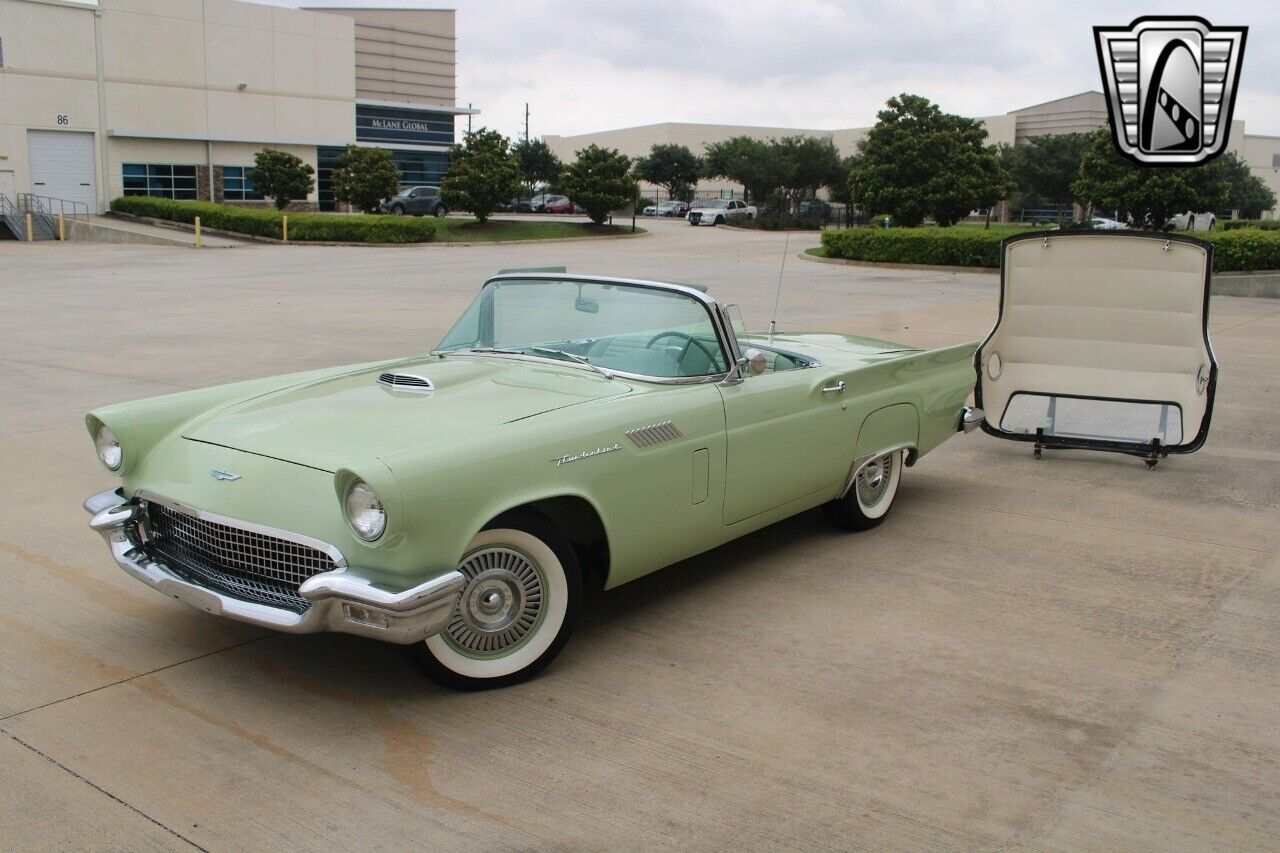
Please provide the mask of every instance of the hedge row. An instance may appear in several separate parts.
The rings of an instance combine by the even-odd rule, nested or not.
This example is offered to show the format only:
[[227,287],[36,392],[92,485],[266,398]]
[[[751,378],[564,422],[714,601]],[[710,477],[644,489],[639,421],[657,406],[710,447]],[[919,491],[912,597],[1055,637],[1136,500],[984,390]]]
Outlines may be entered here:
[[[1008,234],[973,228],[917,228],[883,229],[866,228],[824,231],[821,238],[825,256],[855,260],[913,264],[982,267],[999,267],[1001,239]],[[1280,232],[1253,228],[1194,234],[1211,242],[1215,245],[1215,272],[1238,271],[1280,270]]]
[[1225,230],[1234,230],[1244,228],[1259,228],[1265,230],[1280,230],[1280,220],[1255,220],[1242,219],[1238,220],[1220,220],[1216,222],[1216,227]]
[[[115,199],[111,204],[112,211],[182,223],[192,224],[198,215],[203,227],[256,236],[280,239],[282,235],[282,213],[274,209],[247,208],[206,202],[183,201],[141,196],[129,196]],[[333,215],[309,213],[289,213],[289,241],[308,241],[368,243],[417,243],[430,241],[435,233],[434,224],[427,219],[373,215]]]

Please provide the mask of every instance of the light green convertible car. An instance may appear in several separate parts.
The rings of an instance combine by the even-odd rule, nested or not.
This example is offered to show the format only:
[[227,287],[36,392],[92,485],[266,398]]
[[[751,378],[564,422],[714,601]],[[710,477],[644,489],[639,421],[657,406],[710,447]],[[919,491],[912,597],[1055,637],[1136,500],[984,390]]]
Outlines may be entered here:
[[982,416],[964,405],[974,387],[975,342],[929,351],[840,334],[745,334],[733,311],[692,285],[513,271],[490,279],[436,350],[425,356],[262,379],[105,407],[86,417],[101,462],[122,481],[84,504],[121,568],[161,592],[206,612],[288,632],[342,631],[405,645],[423,672],[444,684],[466,689],[514,683],[537,673],[559,653],[579,616],[585,583],[614,587],[815,506],[841,528],[864,529],[881,522],[892,505],[904,468]]

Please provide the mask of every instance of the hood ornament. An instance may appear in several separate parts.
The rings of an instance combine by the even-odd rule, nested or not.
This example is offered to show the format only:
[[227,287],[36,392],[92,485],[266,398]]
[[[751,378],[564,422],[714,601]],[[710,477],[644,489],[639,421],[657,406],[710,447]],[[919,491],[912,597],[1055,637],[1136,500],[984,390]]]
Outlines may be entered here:
[[227,470],[215,468],[210,471],[211,476],[215,479],[225,481],[232,481],[240,479],[241,475]]

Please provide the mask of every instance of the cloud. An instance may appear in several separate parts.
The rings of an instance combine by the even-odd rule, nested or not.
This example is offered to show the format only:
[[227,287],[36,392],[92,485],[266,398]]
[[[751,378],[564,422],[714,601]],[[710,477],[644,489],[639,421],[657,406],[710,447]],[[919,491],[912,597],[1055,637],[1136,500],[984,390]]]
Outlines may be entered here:
[[[964,4],[926,0],[836,2],[832,0],[735,0],[725,3],[660,0],[631,4],[560,0],[457,0],[458,98],[483,110],[477,121],[513,136],[523,131],[524,103],[530,103],[532,135],[569,134],[666,121],[684,121],[829,129],[870,125],[887,97],[905,91],[927,95],[949,111],[976,116],[997,114],[1100,86],[1092,26],[1126,24],[1143,10],[1096,0],[1059,4],[976,0]],[[1216,2],[1208,17],[1216,24],[1250,26],[1236,118],[1245,120],[1250,133],[1280,134],[1280,55],[1268,48],[1280,42],[1280,3]],[[422,5],[392,0],[341,0],[341,5]]]

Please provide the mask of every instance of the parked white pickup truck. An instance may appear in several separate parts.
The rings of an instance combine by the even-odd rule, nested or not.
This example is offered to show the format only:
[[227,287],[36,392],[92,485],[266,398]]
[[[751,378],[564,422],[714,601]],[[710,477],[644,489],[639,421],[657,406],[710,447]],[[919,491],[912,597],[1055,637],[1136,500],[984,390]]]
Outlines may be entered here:
[[694,226],[702,224],[718,225],[723,224],[732,218],[743,217],[754,219],[757,213],[757,208],[737,199],[712,199],[695,201],[686,218],[689,224]]

